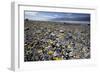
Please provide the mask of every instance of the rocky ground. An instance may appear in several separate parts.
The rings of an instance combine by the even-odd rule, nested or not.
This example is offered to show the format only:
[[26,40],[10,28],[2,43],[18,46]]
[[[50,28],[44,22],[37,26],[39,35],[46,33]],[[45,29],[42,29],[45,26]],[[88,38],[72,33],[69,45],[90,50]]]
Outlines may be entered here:
[[72,24],[56,22],[52,22],[36,21],[31,21],[27,20],[26,22],[25,20],[24,29],[24,59],[25,63],[27,61],[39,61],[56,60],[62,60],[79,59],[89,59],[90,57],[90,25],[84,24]]

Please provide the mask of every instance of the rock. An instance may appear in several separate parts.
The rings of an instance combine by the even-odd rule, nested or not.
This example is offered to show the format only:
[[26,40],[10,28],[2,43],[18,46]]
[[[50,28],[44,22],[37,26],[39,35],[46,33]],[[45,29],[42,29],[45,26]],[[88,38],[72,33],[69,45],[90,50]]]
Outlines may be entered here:
[[60,33],[64,33],[64,30],[59,30]]
[[53,32],[49,35],[54,36],[55,36],[55,34]]
[[69,56],[73,56],[73,52],[71,52],[70,51]]
[[27,27],[23,30],[28,31],[30,29]]
[[53,41],[49,39],[47,42],[49,43],[47,44],[53,44]]
[[36,33],[39,33],[37,34],[41,33],[41,30],[37,30]]
[[58,56],[58,53],[55,51],[53,55],[54,56]]
[[58,43],[56,43],[56,46],[59,47],[61,45]]
[[80,59],[80,55],[77,55],[73,57],[76,59]]
[[38,53],[42,53],[42,50],[38,50]]
[[70,49],[71,47],[70,43],[69,45],[66,47]]

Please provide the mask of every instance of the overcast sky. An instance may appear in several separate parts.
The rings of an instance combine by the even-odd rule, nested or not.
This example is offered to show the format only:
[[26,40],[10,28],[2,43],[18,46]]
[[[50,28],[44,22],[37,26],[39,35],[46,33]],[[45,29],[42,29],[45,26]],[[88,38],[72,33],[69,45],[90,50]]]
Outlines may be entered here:
[[24,13],[25,17],[24,15],[25,18],[24,19],[34,20],[47,21],[85,21],[83,22],[87,21],[90,22],[90,14],[76,13],[68,13],[54,12],[47,12],[33,11],[25,11]]

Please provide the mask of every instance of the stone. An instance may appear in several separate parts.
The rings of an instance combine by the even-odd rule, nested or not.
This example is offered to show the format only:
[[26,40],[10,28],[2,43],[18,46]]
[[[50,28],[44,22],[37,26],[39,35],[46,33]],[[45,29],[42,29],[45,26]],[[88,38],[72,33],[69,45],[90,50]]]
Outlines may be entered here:
[[73,56],[73,52],[71,52],[70,51],[69,56]]
[[58,56],[58,53],[55,51],[53,55],[54,56]]
[[54,36],[55,36],[55,34],[53,32],[49,35]]
[[64,31],[65,30],[60,30],[60,33],[63,33]]

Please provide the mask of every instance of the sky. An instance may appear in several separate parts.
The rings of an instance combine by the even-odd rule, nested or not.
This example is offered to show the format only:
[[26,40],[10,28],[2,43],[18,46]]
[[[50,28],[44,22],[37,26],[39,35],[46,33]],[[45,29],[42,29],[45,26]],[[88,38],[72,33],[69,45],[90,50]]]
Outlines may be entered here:
[[50,12],[36,11],[25,11],[24,14],[24,19],[34,20],[41,21],[60,21],[64,22],[69,21],[79,21],[86,22],[90,22],[90,14],[78,13],[71,13],[57,12]]

